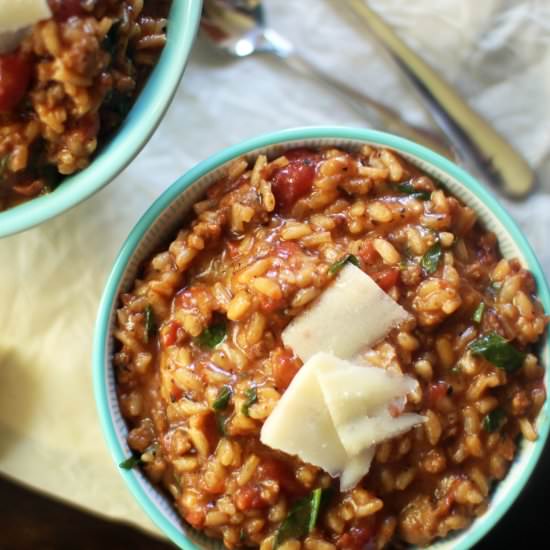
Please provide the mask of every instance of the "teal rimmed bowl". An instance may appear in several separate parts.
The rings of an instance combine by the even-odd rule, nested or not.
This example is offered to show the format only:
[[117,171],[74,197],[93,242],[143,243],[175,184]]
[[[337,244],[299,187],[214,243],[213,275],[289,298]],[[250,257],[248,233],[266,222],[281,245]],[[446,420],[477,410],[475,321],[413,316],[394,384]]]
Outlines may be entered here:
[[[541,268],[527,240],[496,198],[467,173],[443,157],[417,144],[395,136],[377,131],[336,127],[315,127],[293,129],[264,135],[226,149],[201,163],[180,178],[157,199],[131,232],[116,261],[102,297],[96,325],[93,362],[94,388],[101,424],[114,461],[117,465],[131,453],[126,442],[127,429],[118,406],[112,365],[113,343],[112,332],[118,295],[131,287],[141,263],[171,237],[194,202],[202,196],[206,188],[223,174],[229,162],[239,156],[254,157],[260,153],[276,156],[289,148],[300,146],[323,146],[330,145],[353,149],[366,143],[394,149],[410,162],[442,183],[449,191],[475,210],[483,224],[497,235],[502,254],[506,257],[517,257],[533,274],[537,282],[538,294],[546,312],[550,312],[550,292]],[[522,440],[516,457],[506,478],[498,483],[492,495],[488,511],[468,528],[432,545],[432,549],[464,550],[473,547],[506,513],[528,480],[543,450],[550,426],[550,404],[546,402],[537,420],[538,440],[534,442]],[[159,528],[177,545],[187,550],[223,548],[220,544],[207,539],[192,529],[181,520],[167,497],[147,480],[139,470],[119,470],[132,493]],[[545,384],[550,387],[549,339],[547,335],[541,347],[541,362],[546,367]]]
[[201,15],[202,0],[173,0],[168,20],[167,35],[167,42],[157,63],[135,103],[123,123],[110,141],[101,148],[88,167],[72,176],[66,177],[53,192],[39,197],[0,213],[0,238],[23,231],[46,221],[75,206],[95,193],[117,176],[133,159],[147,142],[160,122],[174,95],[186,65],[194,41]]

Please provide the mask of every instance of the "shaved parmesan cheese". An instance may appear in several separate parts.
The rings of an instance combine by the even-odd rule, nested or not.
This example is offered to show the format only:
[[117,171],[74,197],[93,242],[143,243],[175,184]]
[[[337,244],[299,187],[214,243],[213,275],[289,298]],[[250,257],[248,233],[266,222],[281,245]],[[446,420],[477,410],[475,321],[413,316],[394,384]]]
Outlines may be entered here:
[[319,381],[326,404],[336,425],[338,426],[364,416],[377,416],[386,410],[389,404],[413,391],[419,385],[413,378],[394,373],[381,368],[366,366],[358,366],[346,361],[335,360],[331,357],[325,360],[334,361],[335,368],[319,372]]
[[342,472],[340,478],[340,490],[343,492],[347,491],[353,488],[368,472],[375,454],[376,448],[372,446],[356,456],[349,459]]
[[269,447],[297,456],[304,461],[319,467],[335,477],[341,473],[348,460],[348,456],[341,443],[326,405],[317,380],[317,371],[331,367],[321,359],[313,358],[300,369],[268,418],[261,429],[260,441]]
[[297,456],[302,460],[323,469],[333,477],[340,476],[340,485],[342,492],[353,488],[369,471],[377,443],[403,433],[425,419],[421,415],[405,414],[394,418],[390,413],[388,407],[405,398],[406,394],[413,390],[417,383],[409,377],[391,373],[383,369],[357,366],[326,353],[318,353],[306,362],[296,375],[268,418],[261,431],[260,441],[272,448]]
[[392,416],[389,409],[417,387],[417,382],[410,377],[392,373],[384,369],[364,366],[357,366],[347,362],[338,361],[340,368],[325,369],[317,375],[324,399],[333,421],[342,444],[349,455],[353,456],[374,445],[402,434],[424,421],[424,417],[416,414],[403,414],[396,417]]
[[41,20],[49,18],[52,16],[47,0],[0,0],[0,33],[17,31],[34,24]]
[[333,284],[325,290],[318,300],[307,310],[293,320],[282,333],[282,338],[285,345],[291,348],[305,362],[317,352],[323,351],[344,359],[351,358],[362,349],[372,345],[381,339],[393,328],[410,317],[409,313],[388,295],[366,274],[362,270],[351,264],[347,264],[342,268]]
[[369,417],[365,416],[344,424],[337,426],[337,430],[340,440],[348,454],[353,455],[360,452],[366,448],[403,434],[415,426],[424,422],[426,418],[418,414],[408,413],[393,417],[387,410],[377,416]]
[[325,354],[318,354],[301,368],[269,417],[262,428],[260,439],[264,444],[287,453],[297,456],[304,461],[319,467],[334,477],[341,476],[340,481],[341,490],[345,491],[354,486],[369,470],[376,448],[367,449],[356,456],[350,457],[343,448],[324,400],[317,378],[320,372],[329,372],[345,367],[347,363]]

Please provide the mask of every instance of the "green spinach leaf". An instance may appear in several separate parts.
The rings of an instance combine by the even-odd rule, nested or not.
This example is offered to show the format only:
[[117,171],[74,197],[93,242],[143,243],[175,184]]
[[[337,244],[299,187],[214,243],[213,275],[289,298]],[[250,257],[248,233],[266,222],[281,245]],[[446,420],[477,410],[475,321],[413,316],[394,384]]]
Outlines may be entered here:
[[137,465],[141,464],[141,457],[136,455],[132,455],[123,461],[119,464],[119,467],[126,470],[130,470],[137,466]]
[[469,348],[473,354],[482,356],[497,367],[505,370],[508,372],[513,372],[521,367],[525,358],[526,354],[518,350],[508,341],[496,332],[491,332],[482,336],[470,343]]
[[102,48],[106,51],[112,56],[116,53],[118,38],[119,30],[121,25],[121,21],[114,21],[106,35],[101,44]]
[[347,254],[346,256],[332,264],[328,269],[328,271],[331,275],[335,275],[343,268],[345,264],[350,263],[356,266],[356,267],[360,267],[360,263],[358,259],[355,255],[351,254]]
[[241,411],[245,416],[249,416],[249,410],[250,406],[257,402],[257,387],[253,386],[248,388],[245,392],[246,399],[242,406]]
[[315,527],[319,516],[320,510],[325,500],[325,496],[330,495],[330,490],[318,488],[313,491],[310,495],[299,500],[292,506],[286,518],[281,524],[275,537],[274,549],[281,545],[284,541],[290,538],[301,538],[311,532]]
[[229,403],[230,399],[232,395],[232,387],[225,385],[220,389],[216,398],[212,405],[213,409],[216,411],[221,411],[225,409]]
[[216,323],[207,328],[197,337],[194,339],[199,346],[208,348],[213,349],[225,339],[227,333],[225,323],[219,322],[221,323]]
[[484,428],[487,432],[492,433],[500,429],[506,417],[506,414],[504,410],[500,408],[496,408],[485,416],[482,423]]
[[474,312],[472,316],[472,319],[475,323],[480,324],[482,320],[485,311],[485,307],[486,307],[485,303],[483,301],[479,303],[479,304]]
[[157,330],[157,325],[155,320],[154,313],[152,306],[148,304],[145,309],[144,313],[145,317],[144,338],[144,342],[147,343],[153,338]]
[[430,247],[424,255],[421,260],[421,266],[424,271],[428,274],[433,274],[437,269],[443,254],[441,244],[438,240],[437,242]]
[[129,457],[120,463],[119,467],[123,469],[129,470],[139,465],[144,463],[143,456],[150,453],[154,457],[157,453],[159,449],[159,444],[157,440],[148,446],[142,454],[135,454]]
[[227,417],[222,414],[221,412],[217,411],[215,414],[216,425],[218,432],[221,436],[225,436],[226,434],[226,429],[225,425],[227,420]]
[[397,190],[401,193],[406,194],[423,201],[429,200],[432,194],[428,191],[418,190],[413,186],[411,182],[403,182],[396,186]]

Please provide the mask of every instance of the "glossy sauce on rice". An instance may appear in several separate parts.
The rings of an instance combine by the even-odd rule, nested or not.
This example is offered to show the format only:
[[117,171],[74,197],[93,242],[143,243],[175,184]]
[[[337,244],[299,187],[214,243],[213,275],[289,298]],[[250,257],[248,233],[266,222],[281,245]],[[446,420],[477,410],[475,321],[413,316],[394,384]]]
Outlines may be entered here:
[[[495,237],[477,223],[475,213],[391,151],[365,146],[359,151],[294,149],[273,160],[260,155],[251,165],[239,158],[195,206],[193,215],[169,246],[148,261],[134,287],[122,295],[114,334],[119,344],[115,359],[120,406],[130,428],[128,441],[149,478],[170,492],[183,519],[210,536],[220,538],[228,548],[247,547],[315,550],[381,548],[403,542],[425,545],[467,525],[486,510],[491,483],[504,477],[515,454],[519,435],[531,440],[537,438],[534,421],[546,397],[542,369],[533,347],[545,330],[546,318],[536,297],[533,277],[515,260],[502,260]],[[335,481],[320,469],[261,445],[258,432],[302,363],[281,341],[281,331],[331,284],[335,264],[350,255],[393,298],[414,316],[366,353],[369,364],[406,373],[420,382],[417,390],[408,396],[407,410],[427,416],[427,423],[378,446],[370,473],[352,490],[341,494]],[[316,489],[333,487],[311,530],[280,533],[290,509]],[[496,345],[509,362],[497,360],[481,346]]]

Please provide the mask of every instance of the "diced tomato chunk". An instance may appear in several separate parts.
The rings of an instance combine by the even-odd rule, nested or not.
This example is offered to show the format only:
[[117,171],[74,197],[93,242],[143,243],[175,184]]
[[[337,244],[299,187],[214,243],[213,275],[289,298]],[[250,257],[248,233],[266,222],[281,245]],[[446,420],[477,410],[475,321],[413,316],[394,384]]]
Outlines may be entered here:
[[252,509],[260,509],[269,506],[269,503],[264,500],[261,495],[261,490],[259,486],[250,484],[238,489],[235,494],[235,503],[237,508],[242,511],[246,511]]
[[284,210],[292,207],[298,199],[308,194],[312,187],[315,175],[316,167],[316,162],[308,158],[304,158],[291,162],[286,166],[278,170],[273,176],[271,181],[273,194],[274,194],[278,208]]
[[302,495],[306,490],[297,480],[290,466],[279,460],[273,458],[269,458],[264,460],[258,469],[258,479],[262,481],[265,480],[273,480],[279,483],[282,488],[286,491],[296,495]]
[[287,388],[298,371],[300,367],[300,362],[289,350],[278,350],[274,352],[272,359],[273,369],[273,375],[277,389],[282,390]]
[[172,345],[176,342],[177,338],[177,332],[180,327],[179,323],[175,321],[171,320],[164,326],[161,332],[161,336],[163,347],[168,347]]
[[429,385],[427,398],[428,404],[431,407],[435,406],[440,399],[447,395],[449,388],[449,384],[443,381],[439,381]]
[[461,480],[459,479],[454,479],[448,487],[447,492],[444,498],[440,500],[437,506],[434,511],[435,515],[444,517],[448,515],[455,501],[456,489],[460,486]]
[[378,257],[378,254],[374,247],[373,240],[366,240],[361,246],[359,250],[359,256],[362,261],[367,265],[374,263]]
[[15,108],[23,98],[29,86],[32,73],[32,63],[29,57],[16,52],[0,55],[0,112],[7,112]]
[[365,546],[373,536],[373,529],[369,527],[351,527],[348,531],[339,537],[336,546],[339,548],[346,550],[363,550]]
[[201,510],[191,510],[183,513],[184,519],[191,525],[195,528],[201,528],[204,524],[205,517],[205,513]]
[[64,21],[73,16],[83,15],[87,13],[85,9],[83,8],[81,0],[47,0],[55,19],[59,21]]
[[391,268],[376,272],[370,274],[374,281],[385,291],[387,291],[397,284],[400,274],[399,268]]
[[172,385],[170,391],[170,398],[172,402],[178,401],[183,395],[183,390],[179,387],[173,384]]

